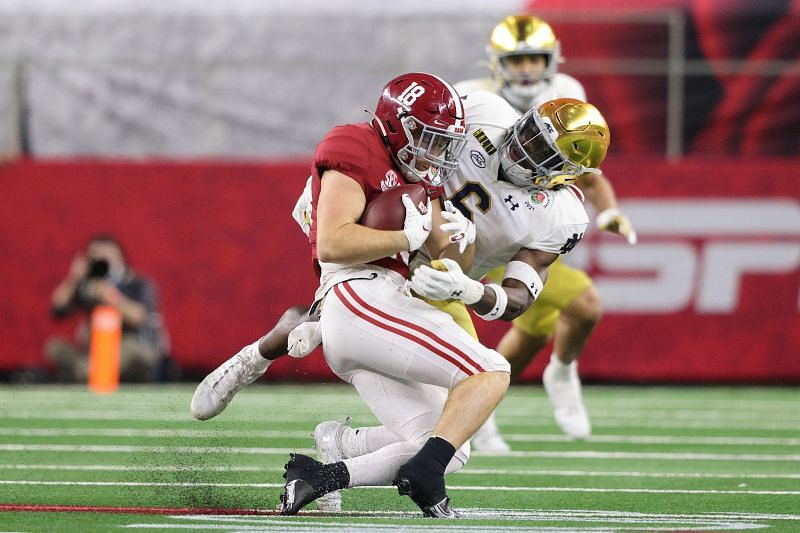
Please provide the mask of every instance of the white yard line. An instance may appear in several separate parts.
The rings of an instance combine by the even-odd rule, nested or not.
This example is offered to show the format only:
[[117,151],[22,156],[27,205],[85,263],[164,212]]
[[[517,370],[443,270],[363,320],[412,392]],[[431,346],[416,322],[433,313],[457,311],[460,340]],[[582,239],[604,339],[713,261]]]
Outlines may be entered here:
[[[261,531],[267,529],[273,531],[314,532],[322,530],[342,532],[363,530],[376,531],[418,530],[431,532],[472,531],[502,532],[507,531],[519,531],[543,533],[587,532],[598,533],[624,530],[645,531],[717,531],[762,529],[769,526],[764,521],[799,521],[800,516],[760,513],[712,513],[682,514],[648,513],[584,510],[546,510],[458,508],[465,518],[502,521],[537,522],[520,525],[513,524],[491,525],[452,524],[445,521],[430,521],[407,528],[397,524],[365,522],[364,518],[383,519],[418,518],[420,513],[397,511],[345,511],[334,521],[313,520],[317,514],[314,510],[304,511],[302,519],[258,516],[214,515],[182,515],[166,517],[163,523],[135,523],[123,527],[138,528],[178,529],[185,528],[212,530]],[[566,522],[586,523],[581,526],[561,526]],[[362,518],[358,522],[347,519]],[[548,521],[556,524],[547,525]]]
[[[575,451],[513,451],[502,454],[502,457],[556,458],[581,459],[631,459],[654,460],[692,460],[715,461],[760,461],[793,462],[800,461],[800,454],[727,454],[703,453],[620,452]],[[51,445],[39,444],[0,444],[0,452],[6,451],[21,452],[43,452],[121,453],[200,453],[279,455],[286,454],[291,450],[287,448],[237,447],[154,446],[134,445],[78,445],[56,444]],[[314,453],[314,449],[304,448],[291,448],[292,451],[303,453]],[[493,454],[475,452],[475,456],[492,456]]]
[[[200,438],[309,438],[312,432],[305,430],[221,430],[111,428],[0,428],[0,436],[49,437],[82,436],[117,437],[157,437]],[[723,446],[800,446],[800,438],[723,437],[618,435],[595,435],[590,436],[589,442],[596,443],[667,444],[689,444]],[[504,438],[508,441],[517,442],[571,442],[567,435],[541,434],[503,433]]]
[[[797,401],[792,399],[782,400],[762,398],[774,393],[769,389],[741,388],[736,397],[720,398],[719,394],[727,394],[731,388],[675,387],[601,387],[584,385],[584,396],[589,406],[626,411],[631,410],[673,408],[704,411],[708,409],[726,411],[784,411],[796,413]],[[308,393],[298,394],[295,387],[258,384],[244,389],[236,398],[234,405],[253,407],[264,406],[306,407],[329,406],[333,404],[358,406],[363,404],[353,389],[345,385],[304,386]],[[123,409],[132,407],[163,408],[166,402],[189,402],[195,386],[135,387],[127,386],[113,395],[102,397],[103,404],[118,406]],[[58,402],[62,405],[77,405],[82,396],[93,401],[97,398],[88,394],[84,387],[38,387],[26,390],[0,386],[6,406],[54,404]],[[517,406],[549,408],[545,393],[540,386],[512,387],[501,406],[512,407]],[[778,394],[785,397],[793,395],[794,391],[784,394],[779,390]],[[704,398],[701,405],[696,401],[699,397]],[[65,396],[71,401],[65,403]],[[617,391],[626,391],[623,395]]]
[[[593,443],[620,443],[643,444],[689,444],[723,446],[800,446],[800,438],[776,438],[723,436],[719,437],[699,436],[654,436],[632,435],[603,435],[593,434],[587,441]],[[570,438],[565,435],[531,434],[503,433],[503,437],[508,441],[519,442],[571,442]]]
[[[587,408],[592,418],[603,419],[644,420],[656,417],[671,417],[676,420],[735,421],[800,421],[800,413],[795,409],[782,411],[750,412],[744,410],[722,409],[670,409],[662,407],[647,409],[626,409],[604,408],[594,406],[587,402]],[[4,418],[30,418],[38,416],[47,418],[62,417],[84,417],[88,419],[95,417],[119,417],[126,419],[148,418],[154,415],[181,418],[189,421],[193,420],[188,408],[179,410],[148,409],[140,405],[115,408],[104,404],[101,408],[91,408],[84,405],[72,407],[60,405],[56,408],[41,405],[19,408],[8,406]],[[335,405],[337,410],[347,407],[339,404],[327,404],[314,408],[306,406],[286,406],[282,409],[270,409],[270,419],[277,417],[285,419],[315,419],[320,412],[330,412]],[[497,416],[513,419],[547,419],[552,416],[548,405],[537,409],[525,405],[509,406],[501,404]],[[248,415],[253,416],[258,414],[258,410],[249,409],[242,412],[234,409],[231,414],[238,416]],[[366,405],[357,405],[359,414],[366,411]],[[228,421],[230,416],[227,412],[223,418]]]
[[[771,413],[771,417],[755,415],[751,417],[719,416],[675,418],[668,410],[662,416],[644,413],[637,417],[620,416],[616,413],[605,416],[595,413],[590,407],[589,412],[596,430],[607,428],[711,429],[752,430],[796,430],[800,425],[800,419],[795,415]],[[161,413],[150,411],[100,410],[76,410],[36,410],[7,412],[2,416],[6,420],[53,420],[60,421],[71,420],[93,422],[110,421],[143,422],[193,422],[189,413]],[[335,409],[326,409],[295,413],[272,409],[269,416],[272,423],[314,423],[327,418],[339,418],[343,408],[339,406]],[[554,425],[549,409],[533,414],[508,415],[500,409],[497,418],[501,426],[506,425],[534,427],[550,427]],[[259,424],[263,418],[252,411],[234,411],[225,414],[225,423],[244,422]],[[374,418],[369,413],[348,411],[363,424],[374,424]]]
[[114,445],[76,445],[56,444],[52,445],[34,444],[0,444],[0,452],[6,451],[21,452],[29,451],[93,453],[159,453],[168,454],[172,453],[223,454],[286,455],[291,451],[306,454],[315,453],[313,448],[273,448],[251,447],[210,447],[176,446]]
[[[633,488],[595,488],[573,487],[534,487],[494,486],[472,486],[449,484],[448,490],[499,492],[568,492],[591,493],[631,493],[654,494],[714,494],[737,495],[777,495],[800,496],[800,491],[778,490],[726,490],[704,489],[661,489]],[[0,485],[67,486],[117,487],[121,486],[134,487],[211,487],[234,488],[282,488],[284,483],[226,483],[204,482],[140,482],[56,481],[0,480]],[[392,486],[386,487],[358,487],[373,489],[377,488],[389,490],[397,490]]]
[[[562,470],[522,469],[485,469],[468,467],[450,475],[457,476],[505,475],[516,476],[581,477],[636,478],[738,479],[800,479],[800,473],[793,474],[783,473],[724,473],[702,472],[661,472],[615,471]],[[0,470],[63,471],[88,471],[111,472],[141,471],[176,472],[282,472],[284,467],[238,466],[207,466],[203,465],[193,466],[143,465],[87,465],[65,464],[0,464]]]
[[147,465],[86,465],[64,464],[0,464],[0,470],[24,470],[65,471],[104,471],[109,472],[142,471],[173,472],[268,472],[272,471],[283,472],[284,468],[280,467],[238,466],[207,466],[203,465],[191,466]]
[[800,479],[800,473],[793,474],[775,473],[777,474],[746,473],[677,472],[651,472],[629,471],[598,471],[576,470],[547,470],[525,469],[484,469],[467,467],[450,475],[456,476],[465,475],[495,475],[528,476],[577,477],[605,477],[614,478],[619,477],[624,478],[628,477],[637,478],[675,478],[698,479]]
[[[605,419],[598,419],[594,417],[590,410],[589,415],[592,421],[593,430],[598,431],[621,428],[670,429],[687,430],[691,429],[706,430],[712,429],[717,430],[733,430],[740,431],[753,430],[790,431],[796,433],[800,425],[800,421],[771,421],[763,419],[745,421],[727,420],[670,420],[668,415],[665,419],[654,418],[650,419],[624,420],[611,418]],[[539,420],[526,419],[522,421],[512,418],[507,418],[498,412],[497,419],[501,427],[509,424],[518,427],[550,427],[555,425],[551,419]]]
[[0,428],[0,436],[51,437],[80,436],[119,437],[151,437],[207,438],[310,438],[313,432],[309,430],[220,430],[159,429],[112,428]]

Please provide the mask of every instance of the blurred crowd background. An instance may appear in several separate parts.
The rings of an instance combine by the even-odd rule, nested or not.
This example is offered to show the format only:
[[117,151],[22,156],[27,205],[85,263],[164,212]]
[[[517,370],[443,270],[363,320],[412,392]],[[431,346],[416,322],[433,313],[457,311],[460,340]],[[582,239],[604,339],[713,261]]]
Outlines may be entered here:
[[[266,329],[287,305],[310,299],[316,286],[306,241],[289,217],[296,197],[302,189],[315,145],[334,124],[365,120],[385,81],[404,71],[428,71],[453,82],[487,75],[485,49],[492,27],[506,15],[530,10],[552,24],[566,59],[560,70],[578,78],[611,126],[612,146],[604,167],[641,238],[636,248],[592,232],[570,259],[591,273],[606,302],[606,313],[580,362],[585,382],[800,382],[800,182],[794,175],[800,162],[800,2],[793,0],[653,0],[425,1],[92,0],[4,0],[0,5],[0,198],[0,282],[4,288],[0,306],[0,375],[44,366],[43,341],[54,333],[70,334],[76,323],[55,323],[50,316],[50,294],[69,268],[73,255],[98,231],[117,235],[134,266],[158,282],[161,312],[171,335],[170,356],[185,379],[197,379]],[[270,379],[333,379],[318,353],[302,361],[280,361],[270,372]],[[500,324],[478,324],[485,343],[492,346],[505,329]],[[528,378],[537,380],[545,360],[529,369]]]

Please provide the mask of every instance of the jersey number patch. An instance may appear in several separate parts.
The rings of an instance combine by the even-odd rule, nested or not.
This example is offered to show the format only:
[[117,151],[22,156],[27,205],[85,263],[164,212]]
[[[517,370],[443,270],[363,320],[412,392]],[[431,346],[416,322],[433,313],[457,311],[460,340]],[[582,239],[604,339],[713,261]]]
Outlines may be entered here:
[[475,200],[470,202],[482,212],[480,213],[485,213],[491,208],[492,202],[491,197],[483,185],[477,182],[467,182],[449,198],[455,207],[469,220],[474,222],[474,214],[472,209],[467,204],[468,199],[475,195]]

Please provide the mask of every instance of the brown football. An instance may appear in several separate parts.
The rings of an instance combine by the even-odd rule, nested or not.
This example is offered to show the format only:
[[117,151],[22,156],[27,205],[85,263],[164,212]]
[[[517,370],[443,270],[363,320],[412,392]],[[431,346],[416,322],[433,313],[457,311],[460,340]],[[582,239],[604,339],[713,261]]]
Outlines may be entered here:
[[405,209],[401,198],[403,194],[408,194],[421,213],[427,208],[427,195],[423,186],[419,184],[408,184],[390,189],[379,194],[370,202],[366,206],[359,224],[375,229],[388,231],[395,230],[403,230],[405,217]]

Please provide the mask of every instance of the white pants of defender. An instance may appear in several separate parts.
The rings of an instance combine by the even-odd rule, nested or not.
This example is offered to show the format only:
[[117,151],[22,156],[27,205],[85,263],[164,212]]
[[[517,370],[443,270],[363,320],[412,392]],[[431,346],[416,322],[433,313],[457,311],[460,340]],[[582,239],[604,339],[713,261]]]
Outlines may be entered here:
[[[404,292],[405,279],[390,272],[371,280],[350,280],[337,285],[326,295],[320,319],[325,357],[332,370],[345,381],[352,384],[380,422],[398,437],[397,442],[360,458],[380,470],[364,476],[354,471],[352,461],[345,461],[351,473],[351,486],[366,484],[379,485],[390,483],[399,467],[414,455],[429,437],[440,417],[449,390],[469,376],[486,371],[511,371],[508,362],[497,352],[481,345],[455,323],[449,315]],[[465,443],[458,451],[447,472],[458,470],[469,458],[469,444]]]

